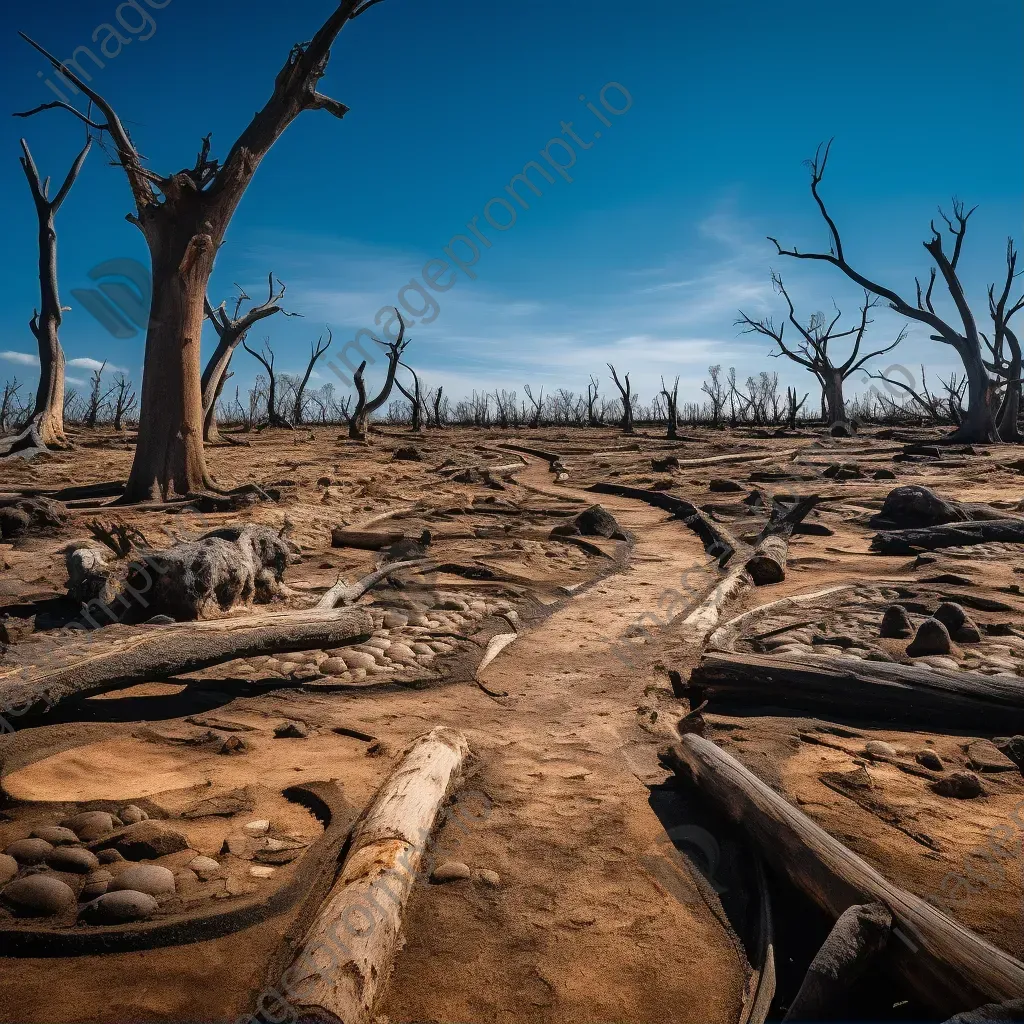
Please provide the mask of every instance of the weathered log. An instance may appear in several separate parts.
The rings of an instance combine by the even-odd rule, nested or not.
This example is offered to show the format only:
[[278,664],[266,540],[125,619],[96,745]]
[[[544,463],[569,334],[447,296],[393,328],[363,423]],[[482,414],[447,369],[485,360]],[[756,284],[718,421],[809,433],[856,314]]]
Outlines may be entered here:
[[332,546],[338,548],[352,548],[368,550],[381,550],[401,540],[406,536],[403,532],[378,532],[355,530],[339,527],[332,529]]
[[826,1020],[829,1013],[843,1005],[850,990],[888,943],[892,922],[892,915],[883,903],[849,906],[838,918],[829,935],[810,964],[804,979],[785,1016],[784,1021],[809,1020]]
[[768,863],[835,919],[853,904],[882,903],[893,917],[893,940],[889,944],[885,959],[922,1002],[945,1016],[986,1003],[1017,998],[1024,989],[1024,964],[918,897],[900,888],[799,811],[715,743],[689,733],[665,757],[682,777],[698,786],[702,793],[749,837]]
[[999,734],[1024,730],[1024,681],[966,672],[952,672],[918,666],[844,658],[816,658],[805,662],[757,655],[712,652],[705,655],[689,677],[691,686],[705,691],[714,706],[776,707],[796,713],[823,713],[876,722],[891,722],[918,728],[946,727]]
[[460,771],[470,749],[459,732],[440,727],[416,740],[355,825],[342,872],[282,980],[281,991],[298,1024],[368,1024],[375,1002],[388,982],[396,954],[402,943],[402,915],[429,841],[449,793],[458,784]]
[[796,525],[801,522],[820,499],[816,496],[810,496],[802,499],[790,507],[773,499],[773,507],[769,520],[755,542],[755,551],[747,561],[746,568],[755,585],[760,586],[784,581],[789,539]]
[[369,615],[360,609],[327,610],[312,609],[292,612],[263,613],[170,626],[147,626],[128,631],[123,627],[114,627],[62,641],[60,648],[43,658],[39,664],[24,667],[6,666],[0,673],[0,730],[9,731],[31,721],[65,700],[89,696],[150,681],[157,681],[245,657],[340,646],[369,636],[374,628]]
[[993,542],[1010,543],[1024,543],[1024,519],[991,519],[982,521],[953,523],[941,525],[877,532],[871,543],[871,550],[884,554],[909,554],[918,548],[932,550],[941,548],[967,546]]
[[683,621],[680,628],[681,638],[684,643],[702,645],[710,634],[717,628],[724,607],[747,588],[752,585],[751,577],[744,567],[731,571]]

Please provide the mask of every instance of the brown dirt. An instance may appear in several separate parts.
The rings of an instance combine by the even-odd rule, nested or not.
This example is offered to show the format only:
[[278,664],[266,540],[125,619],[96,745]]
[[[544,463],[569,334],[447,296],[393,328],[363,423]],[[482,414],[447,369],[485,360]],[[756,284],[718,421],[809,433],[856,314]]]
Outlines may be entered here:
[[[135,525],[157,546],[245,519],[291,529],[305,556],[285,577],[290,587],[314,592],[371,570],[376,552],[330,547],[331,528],[433,530],[432,556],[503,572],[532,599],[503,595],[521,612],[522,634],[481,673],[488,694],[441,656],[417,671],[390,671],[330,693],[300,688],[283,665],[236,664],[103,695],[56,712],[54,721],[0,740],[3,792],[11,819],[48,802],[174,800],[169,794],[200,786],[213,794],[254,783],[278,791],[299,780],[338,779],[353,807],[363,807],[409,740],[440,723],[463,729],[474,753],[467,789],[484,793],[489,813],[463,834],[442,829],[432,858],[464,861],[475,871],[472,881],[417,885],[406,914],[406,943],[379,1011],[388,1022],[736,1022],[749,966],[743,948],[697,864],[670,852],[651,791],[668,777],[656,758],[688,706],[667,688],[667,669],[688,673],[697,654],[679,636],[678,623],[721,577],[695,535],[664,512],[634,500],[586,492],[599,479],[648,488],[654,483],[699,505],[711,503],[735,537],[756,534],[762,521],[730,494],[709,494],[711,476],[738,479],[775,465],[809,475],[836,461],[896,469],[897,481],[810,479],[750,483],[767,493],[820,493],[828,499],[809,520],[830,526],[833,536],[795,536],[785,582],[748,593],[726,611],[724,620],[767,601],[843,582],[905,581],[908,587],[947,572],[974,579],[972,586],[936,586],[1003,601],[1008,612],[970,612],[977,622],[1020,621],[1022,556],[1004,547],[936,552],[933,561],[872,555],[868,519],[896,483],[922,483],[963,501],[1016,502],[1019,476],[998,466],[998,448],[976,457],[986,470],[892,461],[893,442],[805,437],[770,439],[714,432],[674,446],[653,437],[625,439],[610,430],[434,431],[412,441],[426,452],[424,462],[390,462],[390,452],[411,439],[392,429],[367,446],[338,440],[333,432],[264,432],[249,450],[214,448],[208,457],[220,482],[278,485],[282,501],[228,514],[76,508],[68,537],[33,537],[0,547],[0,599],[14,614],[37,610],[64,593],[63,546],[95,517]],[[965,767],[968,736],[888,730],[853,721],[856,709],[836,709],[855,735],[820,733],[830,723],[773,715],[707,715],[710,735],[890,878],[928,899],[974,866],[992,828],[1006,826],[1024,791],[1020,772],[984,776],[985,797],[961,802],[934,795],[923,780],[862,756],[865,741],[879,738],[912,752],[930,744],[953,767]],[[0,960],[0,1021],[232,1020],[250,1012],[294,916],[287,913],[219,940],[107,956]],[[1013,955],[1024,956],[1019,832],[1001,882],[973,887],[951,912]],[[126,478],[132,454],[108,435],[109,444],[12,470],[5,488],[52,487]],[[635,538],[630,550],[598,540],[619,562],[546,540],[556,511],[600,501]],[[516,461],[495,446],[509,441],[562,454],[571,478],[560,486],[536,456],[502,489],[453,482],[434,470],[448,458],[466,465]],[[237,758],[151,736],[197,716],[246,725],[251,751]],[[820,781],[821,773],[852,770],[863,763],[870,770],[875,798],[938,846],[931,850]],[[507,520],[480,511],[487,498],[537,509],[518,546],[487,531]],[[654,474],[649,459],[671,452],[683,460],[751,452],[765,461],[714,463]],[[441,573],[430,586],[491,595],[502,588]],[[273,727],[287,718],[312,727],[307,739],[275,739]],[[368,743],[332,732],[333,726],[351,727],[383,740],[384,754],[371,757]],[[679,858],[681,884],[665,885],[664,858]],[[198,851],[212,854],[219,838],[198,830],[192,841]],[[845,749],[800,741],[800,731],[817,732]],[[411,518],[368,523],[382,512],[411,508]],[[497,889],[479,879],[480,869],[499,873]],[[470,508],[439,522],[430,510]],[[30,649],[23,640],[8,652],[24,661]],[[385,588],[366,599],[376,604],[395,596]]]

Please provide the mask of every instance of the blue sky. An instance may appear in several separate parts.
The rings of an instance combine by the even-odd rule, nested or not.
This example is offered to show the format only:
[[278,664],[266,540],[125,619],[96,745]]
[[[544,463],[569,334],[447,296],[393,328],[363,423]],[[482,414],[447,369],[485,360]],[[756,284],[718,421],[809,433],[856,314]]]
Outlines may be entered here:
[[[737,333],[736,308],[758,315],[782,312],[768,275],[778,268],[804,314],[838,305],[852,318],[860,296],[830,267],[779,258],[765,234],[807,250],[827,246],[802,164],[822,138],[836,137],[823,191],[841,228],[848,257],[865,273],[912,295],[914,274],[927,274],[928,222],[953,193],[976,205],[962,259],[963,275],[978,315],[985,314],[984,286],[1001,275],[1005,236],[1022,232],[1022,14],[1019,0],[865,0],[857,4],[724,0],[702,5],[655,0],[524,0],[510,6],[459,0],[386,0],[342,32],[321,88],[353,108],[343,121],[310,111],[292,125],[259,169],[218,256],[211,292],[216,303],[238,282],[261,297],[271,270],[288,285],[287,305],[305,318],[275,318],[257,327],[250,344],[269,334],[281,369],[299,371],[327,322],[340,345],[373,317],[465,228],[529,161],[538,160],[552,173],[506,231],[484,228],[491,245],[438,301],[431,323],[416,322],[408,355],[428,385],[444,384],[456,396],[478,388],[565,387],[580,391],[593,371],[610,390],[606,361],[630,371],[645,402],[661,376],[681,376],[681,394],[695,399],[710,362],[736,366],[741,377],[768,368],[814,392],[807,372],[767,356],[765,341]],[[219,157],[266,98],[291,43],[309,38],[332,7],[331,0],[273,4],[266,0],[136,0],[122,7],[121,50],[94,71],[93,84],[113,103],[152,167],[165,173],[193,165],[201,137],[210,131]],[[149,261],[140,233],[123,219],[131,204],[124,176],[96,146],[58,219],[62,301],[71,306],[61,331],[73,378],[84,380],[94,359],[140,376],[144,335],[115,340],[70,293],[91,287],[89,268],[117,257]],[[0,375],[35,381],[28,319],[37,300],[35,214],[17,158],[19,136],[27,138],[42,173],[61,181],[82,142],[81,125],[62,110],[5,120],[0,172],[8,240],[1,259],[7,298],[0,312]],[[113,0],[53,0],[10,16],[1,78],[11,111],[54,98],[38,76],[44,61],[15,35],[21,28],[63,59],[83,44],[97,52],[119,7]],[[879,363],[927,364],[929,376],[957,368],[954,355],[913,327],[908,342]],[[583,141],[565,181],[540,156],[565,120]],[[621,116],[606,111],[598,98],[609,81],[625,86],[632,103]],[[879,309],[871,337],[881,345],[895,336],[901,321]],[[243,351],[230,386],[250,382],[258,367]],[[603,126],[578,97],[583,94],[612,124]],[[621,91],[606,92],[610,106],[626,106]],[[557,160],[569,159],[558,143],[547,151]]]

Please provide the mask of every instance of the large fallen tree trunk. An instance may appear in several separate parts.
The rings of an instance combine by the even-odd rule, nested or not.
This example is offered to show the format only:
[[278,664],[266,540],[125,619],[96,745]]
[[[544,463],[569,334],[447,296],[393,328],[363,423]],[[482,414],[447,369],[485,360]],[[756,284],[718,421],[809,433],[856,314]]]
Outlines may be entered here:
[[948,547],[958,547],[997,542],[1006,543],[1024,543],[1024,519],[991,519],[982,521],[953,523],[942,525],[882,531],[876,534],[871,543],[871,550],[884,554],[910,554],[916,549],[931,550]]
[[1024,989],[1024,965],[915,895],[901,889],[799,811],[715,743],[691,733],[666,755],[673,768],[685,779],[695,784],[716,808],[742,829],[770,865],[835,919],[854,904],[882,903],[893,916],[893,937],[885,958],[923,1002],[945,1016],[989,1002],[998,1002],[1017,997]]
[[802,714],[811,712],[926,729],[941,727],[1005,734],[1024,731],[1024,682],[967,672],[950,672],[916,666],[838,658],[822,658],[804,662],[757,655],[712,652],[705,655],[690,676],[690,685],[717,706],[771,707]]
[[281,996],[302,1024],[368,1024],[375,1001],[387,984],[397,952],[403,943],[401,918],[434,828],[450,792],[460,782],[460,771],[470,749],[462,734],[440,726],[414,742],[355,826],[342,872],[281,982]]
[[366,611],[343,608],[330,610],[314,609],[290,612],[269,612],[169,626],[146,626],[130,630],[118,626],[84,635],[76,642],[65,641],[36,666],[7,668],[0,676],[0,731],[13,731],[70,698],[81,698],[149,681],[165,679],[245,657],[309,649],[332,648],[370,636],[374,625]]
[[683,643],[690,644],[703,645],[707,638],[717,628],[723,608],[745,590],[752,585],[751,577],[744,567],[736,568],[712,590],[683,620],[679,628],[680,637]]
[[809,496],[790,506],[781,503],[774,499],[769,520],[756,539],[754,554],[747,560],[746,569],[755,585],[759,586],[781,582],[785,577],[785,565],[788,552],[789,539],[795,528],[819,501],[818,496]]

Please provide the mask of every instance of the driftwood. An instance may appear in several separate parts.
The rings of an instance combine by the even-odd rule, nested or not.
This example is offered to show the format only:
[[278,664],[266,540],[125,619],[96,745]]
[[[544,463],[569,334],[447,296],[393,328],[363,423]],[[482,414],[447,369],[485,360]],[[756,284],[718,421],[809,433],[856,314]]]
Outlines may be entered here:
[[718,559],[720,568],[724,568],[739,546],[727,530],[712,521],[699,509],[690,502],[661,491],[653,491],[605,482],[600,482],[588,487],[590,491],[635,499],[670,512],[701,539],[708,554]]
[[374,1004],[387,983],[398,950],[402,944],[402,915],[436,823],[449,794],[458,783],[460,771],[470,749],[459,732],[439,727],[414,742],[354,827],[342,872],[305,937],[296,957],[282,978],[281,991],[300,1022],[330,1024],[366,1024],[371,1018]]
[[710,634],[717,628],[724,607],[752,584],[751,577],[743,566],[730,572],[693,611],[689,613],[680,626],[681,639],[684,643],[702,645]]
[[165,679],[241,658],[300,650],[332,648],[370,636],[374,627],[368,613],[357,609],[311,610],[263,613],[170,626],[144,626],[127,633],[116,626],[62,642],[60,648],[31,667],[8,668],[0,676],[0,714],[17,727],[70,698],[81,698],[145,682]]
[[812,961],[799,990],[790,1005],[784,1021],[811,1020],[827,1020],[828,1013],[842,1006],[850,990],[888,943],[892,922],[892,915],[883,903],[850,906],[840,915],[826,940]]
[[705,655],[690,676],[690,687],[719,706],[774,707],[797,713],[841,714],[847,717],[876,722],[891,722],[918,728],[946,727],[993,734],[1024,732],[1024,682],[968,672],[950,672],[918,666],[844,658],[818,658],[802,661],[756,655],[711,652]]
[[993,542],[1010,543],[1024,543],[1024,520],[1003,518],[883,531],[876,534],[871,543],[871,549],[882,554],[910,554],[917,548],[932,550],[941,548],[967,546]]
[[854,904],[882,903],[893,918],[893,939],[889,944],[885,958],[921,1001],[945,1016],[989,1002],[1009,1000],[1024,991],[1024,964],[918,897],[898,887],[780,796],[728,753],[709,740],[690,733],[665,756],[680,776],[697,785],[702,793],[749,837],[766,861],[835,919]]
[[785,577],[785,565],[788,552],[789,539],[794,529],[820,500],[816,495],[802,499],[790,507],[773,499],[772,511],[769,520],[756,539],[754,554],[747,560],[746,569],[755,585],[759,586],[781,582]]

